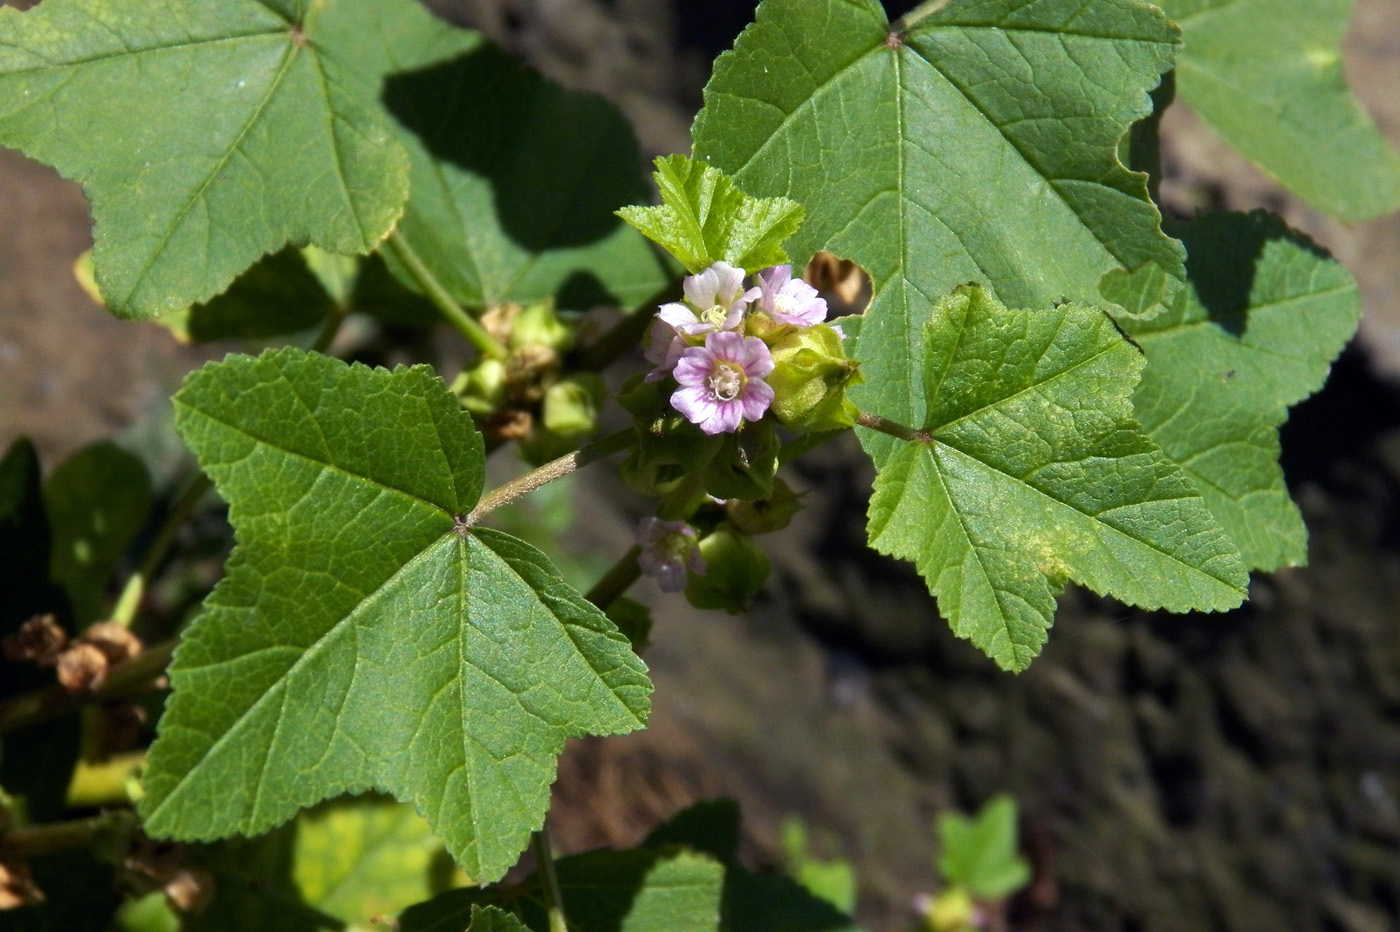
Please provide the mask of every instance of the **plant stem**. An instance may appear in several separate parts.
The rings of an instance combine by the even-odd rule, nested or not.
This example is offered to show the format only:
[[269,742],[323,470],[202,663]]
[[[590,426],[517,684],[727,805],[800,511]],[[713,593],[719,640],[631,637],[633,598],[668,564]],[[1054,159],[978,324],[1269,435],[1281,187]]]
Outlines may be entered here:
[[932,442],[932,437],[925,431],[918,431],[876,415],[861,412],[856,419],[856,425],[881,432],[905,441],[927,443]]
[[603,611],[619,598],[640,578],[641,572],[637,559],[641,552],[641,546],[634,545],[623,556],[583,597]]
[[76,693],[56,684],[13,697],[0,703],[0,734],[42,722],[67,713],[87,702],[103,701],[128,695],[161,675],[168,664],[178,639],[170,639],[147,649],[139,655],[112,667],[101,687],[93,691]]
[[543,827],[532,835],[532,846],[537,864],[537,870],[548,916],[550,932],[568,932],[560,889],[555,869],[551,848],[546,830]]
[[891,24],[891,33],[905,33],[919,21],[947,6],[952,0],[927,0]]
[[492,358],[503,360],[509,356],[508,348],[493,336],[456,301],[397,230],[385,242],[383,248],[390,253],[405,267],[446,320],[475,346],[483,354]]
[[158,570],[182,525],[187,521],[202,498],[212,487],[212,482],[200,472],[191,480],[166,517],[137,569],[127,581],[115,606],[110,620],[125,627],[130,627],[144,597],[149,582]]
[[551,461],[483,495],[465,522],[468,526],[476,524],[482,516],[578,469],[625,449],[632,440],[635,433],[631,427],[588,444],[576,451]]
[[89,847],[102,836],[131,831],[135,828],[135,817],[128,810],[115,810],[91,818],[29,826],[0,833],[0,861],[18,861],[59,852]]
[[349,312],[350,308],[342,306],[337,303],[331,309],[321,331],[309,348],[313,352],[324,353],[328,350]]

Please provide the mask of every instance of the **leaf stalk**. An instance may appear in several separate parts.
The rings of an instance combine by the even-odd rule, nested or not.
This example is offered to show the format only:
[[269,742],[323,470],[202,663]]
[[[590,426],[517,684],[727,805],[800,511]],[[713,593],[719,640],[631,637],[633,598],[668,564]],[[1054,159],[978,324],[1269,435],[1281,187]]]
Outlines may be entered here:
[[385,241],[383,248],[392,255],[405,267],[446,320],[486,356],[501,360],[508,358],[509,352],[506,346],[497,339],[456,301],[399,232],[395,231]]
[[870,413],[861,412],[856,419],[856,425],[881,432],[905,441],[911,442],[928,443],[932,441],[931,435],[925,431],[918,431],[898,423]]
[[542,828],[533,834],[531,843],[537,864],[537,869],[541,884],[541,889],[548,917],[550,932],[568,932],[562,897],[562,892],[558,881],[549,840],[546,829]]
[[604,612],[640,578],[641,572],[637,559],[641,552],[641,546],[633,545],[583,597]]
[[580,449],[551,461],[483,495],[464,523],[468,526],[476,525],[484,515],[576,470],[625,449],[633,440],[635,433],[632,428],[627,428],[586,445]]
[[212,481],[200,472],[189,483],[167,515],[137,569],[127,581],[112,612],[111,621],[129,628],[133,622],[149,584],[164,560],[179,530],[190,517],[200,501],[212,487]]

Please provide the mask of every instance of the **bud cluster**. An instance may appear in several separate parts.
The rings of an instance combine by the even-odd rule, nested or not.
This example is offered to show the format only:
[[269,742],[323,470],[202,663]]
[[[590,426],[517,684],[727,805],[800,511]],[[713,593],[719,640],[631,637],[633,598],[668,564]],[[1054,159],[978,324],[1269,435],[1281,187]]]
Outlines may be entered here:
[[454,387],[464,407],[475,415],[484,434],[497,440],[515,440],[524,459],[539,464],[574,449],[582,439],[596,431],[598,413],[606,393],[601,379],[594,373],[563,374],[563,357],[574,347],[575,330],[559,316],[549,301],[527,306],[503,305],[492,309],[482,320],[487,329],[510,349],[507,359],[483,358],[463,373]]

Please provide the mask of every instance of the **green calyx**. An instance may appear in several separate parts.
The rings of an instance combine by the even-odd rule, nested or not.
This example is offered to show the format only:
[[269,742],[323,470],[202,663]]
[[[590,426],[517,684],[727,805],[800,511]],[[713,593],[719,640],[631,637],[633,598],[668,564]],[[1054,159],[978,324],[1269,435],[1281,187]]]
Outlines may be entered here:
[[722,609],[736,615],[747,611],[750,602],[769,575],[770,564],[767,556],[749,535],[722,524],[699,542],[700,552],[706,563],[706,572],[702,575],[691,575],[685,594],[691,604],[700,609]]
[[800,431],[821,431],[850,428],[860,411],[846,397],[846,389],[863,381],[858,363],[847,358],[840,336],[830,325],[818,324],[813,326],[793,331],[774,342],[770,347],[775,365],[774,371],[764,379],[776,392],[771,411],[789,429]]

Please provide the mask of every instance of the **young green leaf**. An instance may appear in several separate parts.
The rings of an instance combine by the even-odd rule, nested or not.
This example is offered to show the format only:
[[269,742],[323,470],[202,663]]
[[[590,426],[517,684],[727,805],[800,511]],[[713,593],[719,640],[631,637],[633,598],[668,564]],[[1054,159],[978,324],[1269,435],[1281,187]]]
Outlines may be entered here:
[[563,306],[585,308],[607,300],[631,307],[663,288],[672,275],[646,241],[612,215],[617,207],[647,197],[642,161],[630,124],[615,106],[595,95],[567,91],[520,64],[475,33],[450,26],[415,3],[409,8],[375,2],[359,4],[327,26],[331,40],[359,48],[361,93],[381,99],[410,163],[410,198],[397,232],[458,302],[469,307],[556,297]]
[[1135,606],[1175,611],[1231,609],[1242,601],[1248,576],[1238,553],[1189,479],[1131,418],[1130,397],[1143,365],[1142,357],[1099,309],[1067,304],[1048,310],[1007,310],[977,286],[966,286],[938,304],[923,331],[925,417],[915,438],[874,452],[878,473],[868,515],[871,544],[879,551],[916,562],[957,635],[968,638],[1004,668],[1021,671],[1038,654],[1054,615],[1056,595],[1069,578]]
[[378,788],[413,801],[464,868],[479,880],[495,879],[511,865],[543,818],[558,751],[569,736],[626,732],[643,724],[651,685],[623,635],[563,581],[541,553],[510,536],[467,524],[483,484],[483,441],[446,387],[425,368],[375,370],[285,348],[256,358],[234,356],[193,373],[176,397],[178,430],[229,503],[238,542],[224,578],[184,637],[170,670],[174,692],[152,749],[141,811],[154,835],[199,839],[262,832],[327,796]]
[[[1163,234],[1143,177],[1129,172],[1118,161],[1117,144],[1132,122],[1149,112],[1148,92],[1171,64],[1178,32],[1156,8],[1136,0],[1097,0],[1093,3],[1034,0],[956,0],[900,32],[892,31],[877,0],[765,0],[732,51],[719,58],[694,130],[695,156],[727,172],[751,195],[792,197],[807,210],[802,228],[787,246],[798,264],[822,248],[859,263],[872,277],[874,293],[857,351],[867,383],[850,394],[855,402],[904,423],[919,423],[920,331],[932,302],[961,282],[979,280],[1011,307],[1042,307],[1064,299],[1101,304],[1105,293],[1133,293],[1144,311],[1163,301],[1184,275],[1180,245]],[[1162,290],[1153,302],[1141,300],[1140,288],[1151,281]],[[1155,264],[1165,275],[1143,273]]]
[[1279,465],[1278,429],[1290,407],[1320,388],[1335,357],[1355,332],[1361,309],[1357,286],[1346,270],[1272,215],[1216,214],[1199,219],[1183,229],[1190,286],[1173,310],[1148,322],[1123,321],[1123,326],[1146,355],[1147,365],[1133,397],[1134,414],[1149,435],[1191,478],[1252,569],[1271,570],[1306,561],[1306,528],[1287,491]]
[[373,38],[337,28],[338,21],[365,6],[380,8],[387,19],[413,12],[412,0],[356,0],[311,4],[301,0],[207,0],[157,5],[139,0],[50,0],[27,12],[0,8],[0,144],[13,146],[82,183],[94,206],[96,278],[111,310],[122,317],[148,317],[209,299],[260,256],[291,242],[312,242],[333,252],[364,253],[388,234],[408,195],[408,162],[387,128],[375,96],[366,96],[354,73]]
[[1349,220],[1364,220],[1400,208],[1400,157],[1388,144],[1367,112],[1347,87],[1341,50],[1354,0],[1164,0],[1159,4],[1181,26],[1183,46],[1177,62],[1176,86],[1181,96],[1225,140],[1319,210]]
[[941,845],[939,869],[945,881],[965,887],[975,898],[990,900],[1003,899],[1025,886],[1031,879],[1030,865],[1018,854],[1017,805],[1010,796],[1000,795],[990,800],[971,818],[952,811],[941,816],[938,823]]
[[151,480],[144,465],[138,457],[106,441],[86,447],[58,466],[45,484],[44,500],[54,538],[50,566],[51,577],[65,588],[77,628],[100,620],[103,598],[111,576],[129,544],[145,523],[152,503]]
[[802,206],[786,198],[753,198],[738,188],[728,176],[703,161],[694,161],[680,154],[656,159],[654,176],[664,203],[656,207],[625,207],[616,213],[678,259],[693,274],[721,260],[750,273],[789,261],[781,245],[799,229],[803,214]]

